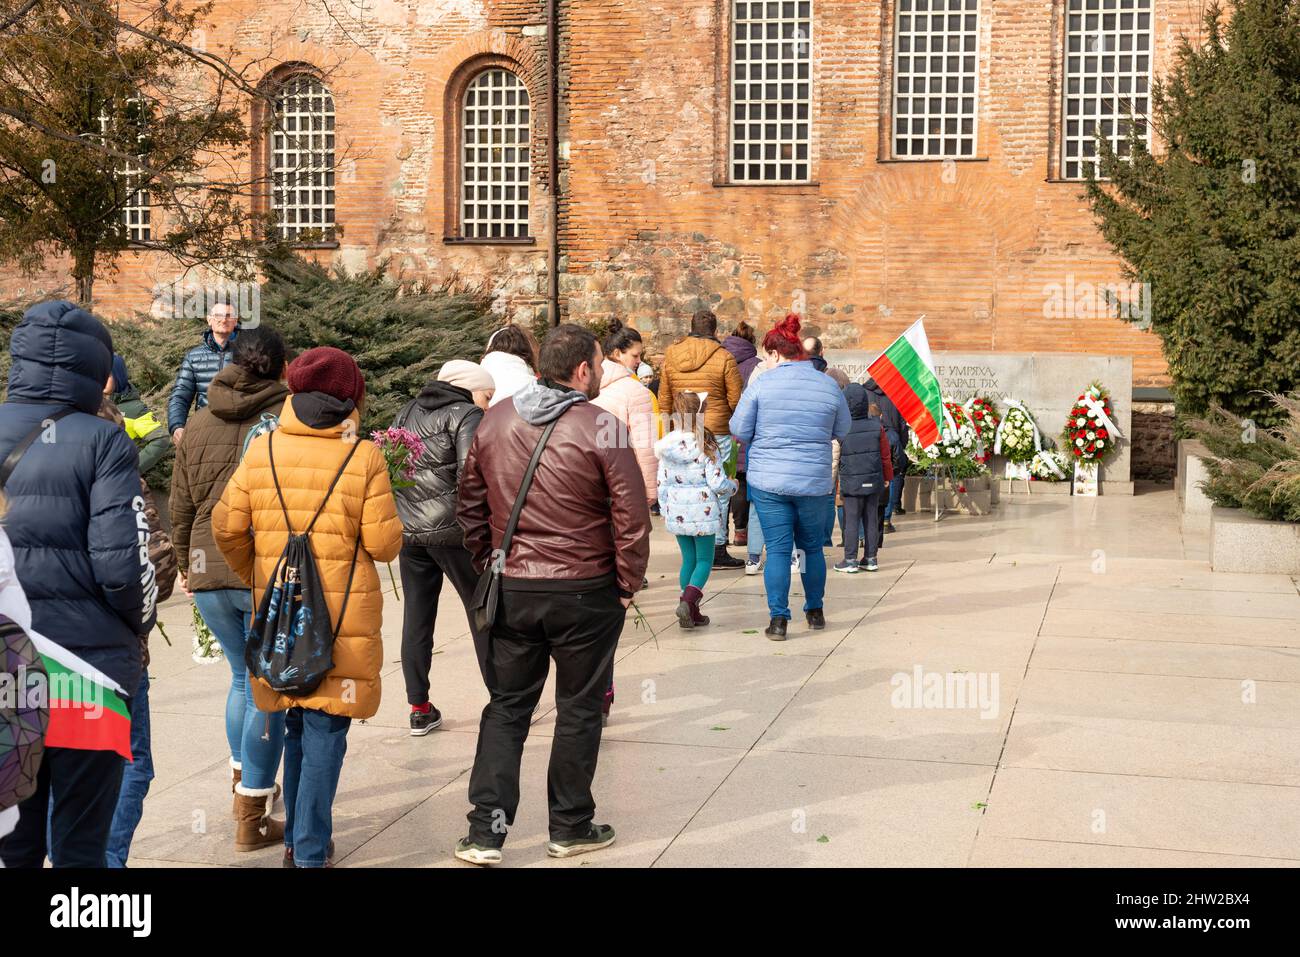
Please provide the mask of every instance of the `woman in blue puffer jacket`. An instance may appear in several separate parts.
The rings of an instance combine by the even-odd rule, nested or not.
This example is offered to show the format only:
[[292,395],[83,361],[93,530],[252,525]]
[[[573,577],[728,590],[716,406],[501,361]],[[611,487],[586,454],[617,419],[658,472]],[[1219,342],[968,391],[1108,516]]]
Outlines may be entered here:
[[831,441],[846,436],[852,423],[846,400],[834,380],[812,367],[802,345],[799,316],[790,314],[763,338],[763,348],[774,365],[746,389],[730,422],[731,431],[748,449],[747,471],[750,502],[757,511],[769,557],[763,573],[771,620],[765,633],[770,640],[784,640],[791,613],[788,604],[792,555],[796,546],[802,554],[801,575],[806,598],[804,606],[807,622],[815,631],[825,627],[823,604],[826,576],[824,552],[826,497],[833,492]]
[[673,430],[655,444],[654,451],[660,462],[658,473],[658,502],[667,528],[676,538],[683,557],[679,577],[682,592],[676,612],[680,627],[687,630],[710,622],[700,611],[699,604],[713,564],[715,535],[725,526],[727,510],[723,503],[736,492],[737,482],[727,475],[716,438],[703,424],[702,409],[705,401],[701,393],[683,391],[676,394],[672,419]]

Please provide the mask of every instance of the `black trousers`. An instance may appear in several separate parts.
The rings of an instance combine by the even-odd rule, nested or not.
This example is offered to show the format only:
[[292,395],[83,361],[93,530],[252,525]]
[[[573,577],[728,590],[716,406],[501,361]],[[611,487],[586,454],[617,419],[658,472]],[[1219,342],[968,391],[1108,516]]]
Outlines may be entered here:
[[730,511],[735,531],[747,531],[750,506],[747,494],[747,477],[745,472],[738,472],[736,477],[738,485],[737,492],[730,501]]
[[[467,550],[460,546],[440,547],[404,545],[399,556],[400,575],[403,588],[403,626],[401,652],[404,679],[409,705],[419,705],[429,700],[430,674],[433,649],[433,635],[444,578],[449,579],[467,610],[472,629],[473,616],[468,611],[478,579]],[[479,636],[474,634],[476,648],[480,646]]]
[[596,806],[591,792],[602,731],[601,701],[611,681],[615,651],[627,615],[613,584],[582,593],[503,591],[499,613],[490,637],[490,701],[482,713],[475,761],[469,784],[469,798],[474,807],[468,816],[471,842],[500,848],[518,808],[520,763],[531,720],[548,675],[550,658],[556,662],[556,721],[548,774],[549,830],[552,841],[572,840],[588,833]]
[[860,539],[865,539],[865,558],[875,558],[881,543],[882,534],[883,496],[879,491],[866,496],[844,495],[844,520],[842,533],[844,537],[844,560],[849,561],[859,561],[858,548]]
[[[54,867],[105,868],[105,857],[125,764],[124,758],[115,752],[51,748],[45,751],[37,776],[37,790],[19,805],[20,817],[15,830],[0,843],[0,857],[6,868],[42,868],[47,855]],[[52,845],[47,847],[47,821]]]

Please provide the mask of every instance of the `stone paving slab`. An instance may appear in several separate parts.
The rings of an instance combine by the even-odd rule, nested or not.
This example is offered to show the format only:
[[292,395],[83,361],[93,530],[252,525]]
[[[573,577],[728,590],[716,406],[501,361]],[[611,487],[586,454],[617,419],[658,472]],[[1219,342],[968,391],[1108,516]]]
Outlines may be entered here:
[[[1173,491],[1142,491],[1133,497],[1007,499],[987,518],[908,514],[886,540],[879,574],[829,575],[826,631],[812,633],[802,621],[802,584],[792,581],[790,641],[768,642],[763,577],[717,571],[705,589],[709,628],[685,632],[676,626],[678,548],[660,528],[652,538],[651,588],[636,599],[645,622],[626,626],[617,654],[615,711],[605,733],[595,787],[599,818],[617,826],[619,840],[610,851],[566,863],[546,858],[545,766],[554,726],[553,676],[536,711],[522,766],[523,800],[507,849],[507,866],[1293,866],[1300,857],[1300,585],[1291,576],[1214,573],[1208,566],[1208,538],[1181,527]],[[484,692],[463,610],[450,587],[443,591],[430,684],[445,727],[424,738],[409,737],[400,664],[401,602],[381,568],[385,591],[383,699],[376,717],[353,725],[334,818],[341,866],[462,866],[449,849],[464,832],[468,781]],[[229,669],[190,661],[189,604],[179,594],[160,610],[174,646],[153,638],[153,719],[157,773],[131,859],[132,866],[279,866],[279,851],[234,854],[223,716]],[[998,679],[997,715],[987,719],[971,708],[894,707],[895,678],[921,673]]]

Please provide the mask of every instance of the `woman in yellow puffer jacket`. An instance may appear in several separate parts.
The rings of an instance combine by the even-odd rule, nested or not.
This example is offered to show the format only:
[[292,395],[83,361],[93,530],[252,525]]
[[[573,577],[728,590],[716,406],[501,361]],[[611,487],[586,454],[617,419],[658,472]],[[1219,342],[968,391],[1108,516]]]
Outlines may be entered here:
[[[304,532],[323,500],[327,502],[309,538],[333,624],[344,602],[355,549],[356,566],[344,617],[333,647],[333,667],[313,694],[302,697],[280,696],[259,678],[252,678],[255,704],[263,711],[287,711],[284,768],[286,866],[327,867],[331,856],[332,804],[342,764],[350,720],[372,717],[380,705],[383,593],[375,563],[393,561],[401,549],[402,531],[383,454],[373,443],[359,438],[359,408],[364,400],[364,380],[354,360],[341,350],[323,346],[303,353],[288,369],[289,396],[275,431],[252,442],[213,512],[213,535],[230,568],[252,587],[255,608],[287,544],[289,531],[270,467],[271,442],[274,446],[275,471],[294,532]],[[326,501],[328,487],[357,441],[361,442]]]

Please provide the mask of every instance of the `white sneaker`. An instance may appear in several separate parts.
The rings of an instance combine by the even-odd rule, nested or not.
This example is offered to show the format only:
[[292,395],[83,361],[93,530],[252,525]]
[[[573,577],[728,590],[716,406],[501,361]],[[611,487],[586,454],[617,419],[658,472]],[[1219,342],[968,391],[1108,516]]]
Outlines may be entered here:
[[791,569],[792,573],[802,573],[802,561],[804,554],[802,550],[796,549],[792,552]]
[[745,568],[745,574],[748,576],[755,576],[760,573],[762,566],[761,560],[757,561],[751,560],[747,560]]

